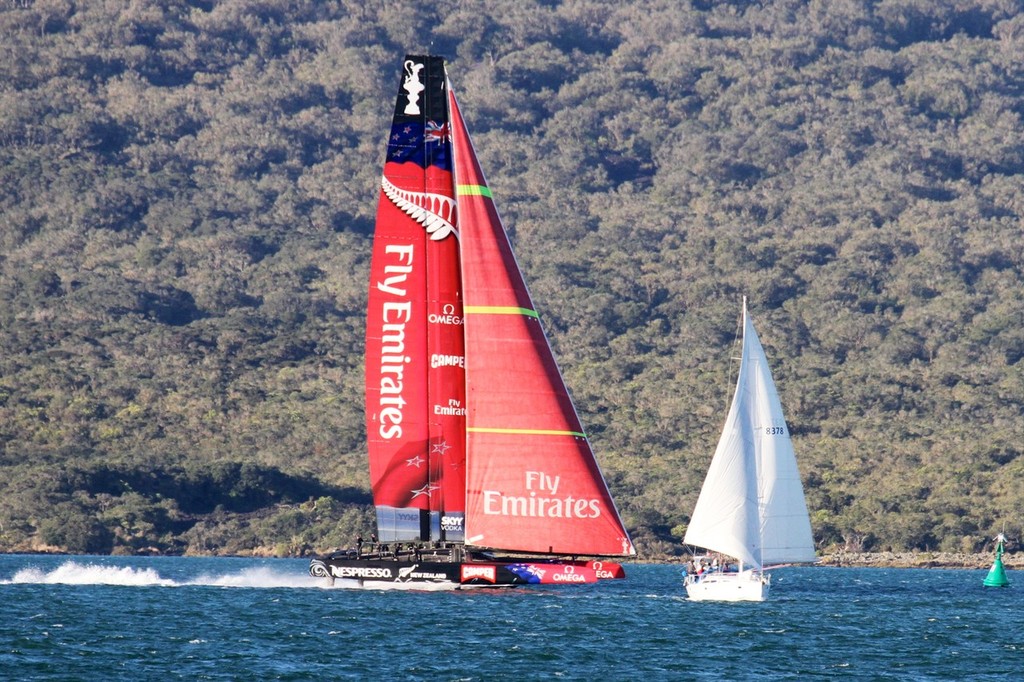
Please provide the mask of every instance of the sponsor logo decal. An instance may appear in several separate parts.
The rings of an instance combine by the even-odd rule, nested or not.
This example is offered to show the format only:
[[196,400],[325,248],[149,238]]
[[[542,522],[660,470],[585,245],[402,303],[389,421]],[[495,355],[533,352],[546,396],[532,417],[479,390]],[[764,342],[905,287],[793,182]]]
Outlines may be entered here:
[[412,564],[414,565],[399,569],[399,575],[395,582],[408,582],[416,580],[430,580],[434,581],[441,580],[449,580],[449,578],[444,572],[427,572],[417,570],[420,564]]
[[466,409],[459,400],[449,398],[447,406],[435,404],[433,410],[433,414],[440,416],[466,416]]
[[445,515],[441,517],[441,526],[442,530],[450,532],[455,531],[463,531],[463,523],[464,519],[460,516]]
[[391,579],[393,575],[390,568],[382,567],[346,566],[331,566],[331,571],[334,577],[339,578],[348,578]]
[[599,518],[602,513],[600,500],[574,497],[570,495],[558,496],[560,476],[536,471],[526,471],[525,476],[525,485],[526,495],[509,495],[497,490],[483,490],[484,514],[517,517],[546,518]]
[[402,434],[403,411],[407,401],[403,398],[405,365],[412,360],[405,353],[405,329],[412,317],[412,303],[409,299],[405,285],[413,269],[414,246],[410,245],[389,244],[383,252],[392,259],[384,267],[384,279],[376,284],[378,289],[399,299],[395,301],[385,301],[382,305],[379,409],[379,436],[384,439],[400,438]]
[[475,579],[481,579],[491,583],[496,583],[496,567],[492,565],[461,565],[461,581],[464,582]]
[[452,367],[456,367],[465,368],[465,357],[460,355],[431,354],[430,364],[431,368]]
[[572,568],[567,566],[567,572],[561,573],[553,573],[551,576],[551,580],[555,582],[578,583],[585,583],[586,581],[585,577],[579,574],[572,572],[568,572],[568,568]]
[[431,312],[428,316],[428,322],[435,324],[458,325],[463,325],[461,316],[455,314],[455,306],[451,304],[444,304],[441,314]]

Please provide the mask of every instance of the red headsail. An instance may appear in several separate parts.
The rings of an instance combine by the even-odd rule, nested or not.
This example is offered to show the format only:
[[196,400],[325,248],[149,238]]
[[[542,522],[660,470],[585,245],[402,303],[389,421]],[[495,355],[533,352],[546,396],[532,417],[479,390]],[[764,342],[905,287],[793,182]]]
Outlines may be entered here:
[[631,555],[635,553],[606,486],[555,361],[483,175],[455,97],[449,83],[449,107],[458,205],[466,345],[467,406],[467,545],[531,552],[595,555]]

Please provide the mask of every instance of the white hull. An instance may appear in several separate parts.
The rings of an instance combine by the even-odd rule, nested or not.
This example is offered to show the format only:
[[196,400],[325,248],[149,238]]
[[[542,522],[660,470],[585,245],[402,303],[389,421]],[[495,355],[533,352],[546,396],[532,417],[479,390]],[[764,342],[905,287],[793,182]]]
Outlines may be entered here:
[[711,572],[698,576],[693,575],[687,576],[684,582],[689,600],[696,601],[764,601],[768,596],[770,585],[770,575],[756,571],[748,570],[740,573]]

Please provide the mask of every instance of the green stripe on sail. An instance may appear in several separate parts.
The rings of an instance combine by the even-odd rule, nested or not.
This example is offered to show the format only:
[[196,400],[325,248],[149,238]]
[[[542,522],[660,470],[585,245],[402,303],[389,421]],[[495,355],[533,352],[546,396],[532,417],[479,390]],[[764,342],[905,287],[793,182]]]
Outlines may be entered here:
[[481,185],[457,185],[456,190],[456,195],[469,195],[484,196],[493,199],[491,191],[487,186]]
[[490,314],[523,315],[540,319],[538,314],[535,310],[512,306],[466,306],[462,309],[464,314]]
[[481,427],[467,427],[467,432],[482,433],[511,434],[526,435],[559,435],[586,438],[585,433],[571,431],[559,430],[532,429],[499,428]]

